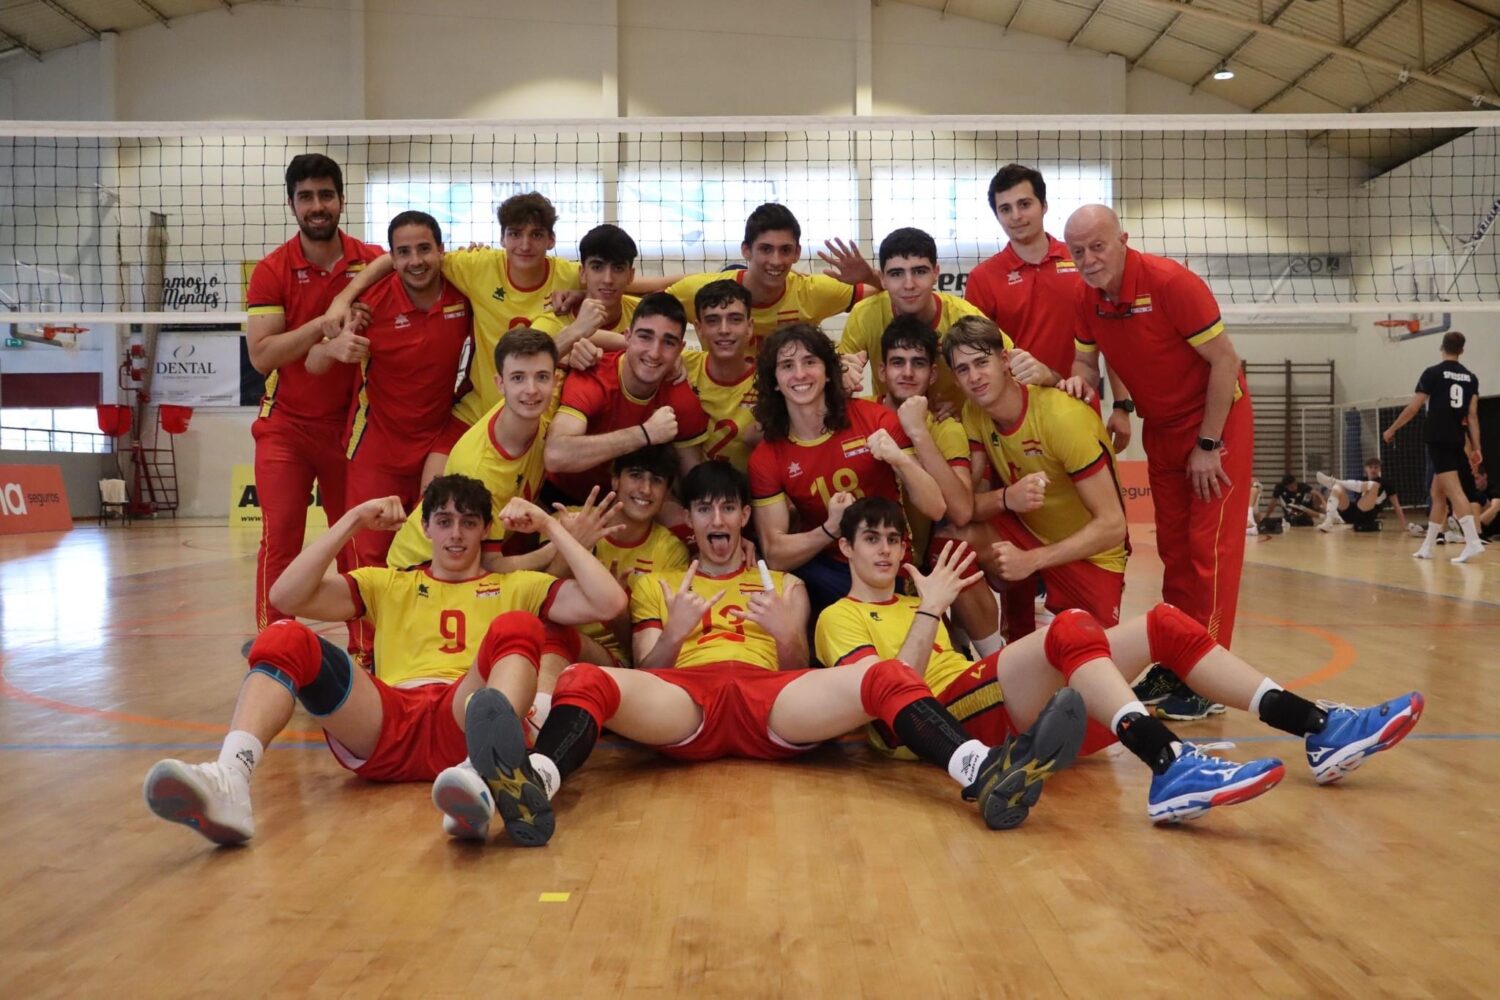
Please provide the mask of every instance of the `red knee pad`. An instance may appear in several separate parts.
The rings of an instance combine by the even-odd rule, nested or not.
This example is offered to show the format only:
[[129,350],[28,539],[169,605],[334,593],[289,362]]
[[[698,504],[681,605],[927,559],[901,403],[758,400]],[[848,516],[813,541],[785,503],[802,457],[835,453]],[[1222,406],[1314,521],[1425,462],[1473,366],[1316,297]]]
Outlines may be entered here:
[[931,690],[911,668],[899,660],[882,660],[866,671],[861,683],[860,693],[862,706],[867,714],[893,728],[895,716],[917,700],[933,697]]
[[1047,630],[1044,649],[1048,662],[1064,676],[1065,681],[1069,680],[1075,671],[1088,662],[1112,656],[1106,633],[1097,620],[1086,611],[1074,608],[1058,613]]
[[476,661],[476,666],[481,677],[487,681],[494,666],[504,655],[521,655],[528,659],[535,668],[539,668],[540,655],[544,639],[544,631],[541,621],[532,614],[522,611],[509,611],[497,616],[491,623],[481,644]]
[[1151,609],[1146,616],[1150,657],[1155,662],[1159,663],[1181,678],[1185,678],[1209,651],[1217,645],[1203,625],[1175,606],[1167,603],[1160,603]]
[[569,705],[582,709],[590,715],[601,730],[619,709],[621,694],[618,685],[605,670],[596,665],[587,663],[577,663],[564,670],[559,677],[552,695],[552,712],[556,712],[559,707]]
[[267,665],[290,680],[297,689],[312,684],[318,676],[322,659],[322,652],[318,637],[310,628],[294,619],[284,619],[267,626],[255,639],[247,655],[250,666]]
[[542,655],[558,655],[570,664],[579,661],[582,643],[582,637],[578,630],[572,627],[546,622],[544,626],[544,638],[541,648]]

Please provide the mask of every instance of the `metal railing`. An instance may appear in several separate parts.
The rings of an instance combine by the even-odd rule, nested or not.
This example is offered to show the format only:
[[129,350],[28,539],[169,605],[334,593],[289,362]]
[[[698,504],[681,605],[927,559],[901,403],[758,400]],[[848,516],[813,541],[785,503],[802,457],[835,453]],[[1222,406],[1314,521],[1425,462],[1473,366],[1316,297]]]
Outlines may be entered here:
[[111,439],[102,433],[70,431],[54,429],[15,427],[0,425],[0,450],[108,454],[111,450]]

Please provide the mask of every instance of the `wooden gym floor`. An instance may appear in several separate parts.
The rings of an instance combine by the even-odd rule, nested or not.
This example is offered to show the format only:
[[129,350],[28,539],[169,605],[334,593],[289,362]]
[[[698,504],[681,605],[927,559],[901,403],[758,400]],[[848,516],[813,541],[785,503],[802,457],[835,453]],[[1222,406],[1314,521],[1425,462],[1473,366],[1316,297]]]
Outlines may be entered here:
[[[790,763],[670,764],[627,746],[603,747],[560,795],[558,836],[543,850],[449,842],[423,785],[365,785],[338,768],[301,712],[254,782],[258,837],[245,849],[222,849],[150,815],[141,801],[142,776],[157,758],[212,759],[245,668],[238,651],[249,635],[255,533],[189,521],[0,539],[0,997],[346,996],[1143,997],[1493,997],[1500,978],[1500,797],[1493,794],[1500,767],[1500,547],[1470,566],[1414,562],[1407,535],[1320,535],[1308,529],[1250,542],[1236,650],[1309,696],[1364,704],[1417,687],[1429,700],[1416,734],[1338,787],[1316,787],[1298,743],[1239,713],[1179,727],[1186,737],[1236,739],[1238,757],[1276,753],[1288,762],[1288,779],[1269,795],[1184,828],[1156,829],[1144,817],[1147,769],[1116,747],[1054,780],[1022,829],[992,834],[945,776],[915,764],[885,763],[852,740]],[[1150,532],[1136,529],[1126,614],[1140,613],[1156,599],[1160,572]]]

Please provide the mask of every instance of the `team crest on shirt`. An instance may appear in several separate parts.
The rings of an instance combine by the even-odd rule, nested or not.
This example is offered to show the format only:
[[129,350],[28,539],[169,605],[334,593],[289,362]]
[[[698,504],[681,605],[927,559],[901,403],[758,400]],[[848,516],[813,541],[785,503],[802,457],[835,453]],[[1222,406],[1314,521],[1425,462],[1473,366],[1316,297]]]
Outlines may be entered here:
[[1069,260],[1058,260],[1055,266],[1055,273],[1077,273],[1077,267],[1076,262]]
[[361,261],[357,261],[351,263],[346,269],[344,273],[344,277],[352,277],[356,275],[366,267],[365,263]]
[[403,329],[411,326],[411,322],[405,313],[401,313],[396,316],[393,325],[395,329]]
[[1137,297],[1132,304],[1130,311],[1132,315],[1148,313],[1152,312],[1151,296],[1148,294]]
[[1036,439],[1023,439],[1022,444],[1023,455],[1035,457],[1044,457],[1044,452],[1040,440]]
[[483,583],[476,586],[474,593],[474,598],[498,597],[501,592],[501,585],[498,583]]
[[294,271],[294,276],[299,284],[306,284],[310,283],[309,269],[305,268],[299,268]]
[[492,298],[503,303],[506,297],[506,293],[504,288],[500,286],[497,286],[492,293]]
[[1007,280],[1009,285],[1013,285],[1021,283],[1023,279],[1022,274],[1020,270],[1014,270],[1009,272]]
[[1000,444],[1000,437],[997,431],[992,431],[990,435],[990,443],[994,446],[998,447]]
[[879,612],[871,610],[869,614],[870,619],[877,622],[883,622],[883,620],[880,616]]
[[442,312],[444,319],[460,319],[466,317],[466,305],[463,303],[455,303],[444,306]]
[[787,474],[789,478],[800,476],[803,471],[799,463],[793,462],[787,466]]
[[866,437],[858,437],[841,441],[842,454],[847,458],[851,458],[870,453]]
[[429,596],[429,590],[427,584],[419,582],[417,590],[417,597],[421,598],[425,598]]

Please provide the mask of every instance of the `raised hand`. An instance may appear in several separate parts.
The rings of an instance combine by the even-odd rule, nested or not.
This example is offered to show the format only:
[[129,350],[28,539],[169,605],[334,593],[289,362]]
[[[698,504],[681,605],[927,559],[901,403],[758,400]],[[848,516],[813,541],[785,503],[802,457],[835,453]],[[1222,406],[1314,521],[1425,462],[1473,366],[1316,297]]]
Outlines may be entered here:
[[1054,372],[1028,352],[1018,348],[1014,348],[1007,352],[1007,361],[1012,375],[1018,383],[1029,385],[1041,385],[1046,386],[1054,384]]
[[673,592],[664,581],[658,579],[666,604],[667,626],[674,627],[680,635],[687,635],[694,625],[701,620],[724,595],[726,591],[721,589],[712,599],[706,599],[692,590],[692,584],[700,563],[695,559],[686,570],[681,586]]
[[1045,472],[1038,471],[1029,474],[1006,488],[1004,507],[1013,513],[1024,513],[1036,510],[1042,506],[1045,500],[1048,478]]
[[601,329],[607,320],[607,310],[603,303],[598,300],[586,297],[578,306],[575,323],[588,331],[587,336]]
[[914,564],[906,563],[903,567],[912,581],[920,598],[919,609],[938,615],[944,614],[962,591],[983,578],[983,572],[967,573],[974,564],[978,554],[962,541],[951,540],[946,542],[929,574],[922,574]]
[[991,549],[998,570],[1002,578],[1007,581],[1025,580],[1037,572],[1037,560],[1034,553],[1021,549],[1006,540],[992,544]]
[[867,352],[861,351],[855,353],[840,355],[840,361],[842,386],[847,396],[854,397],[863,389],[865,368],[867,364]]
[[647,439],[651,444],[661,444],[675,440],[678,435],[678,426],[677,415],[672,408],[664,406],[656,409],[644,423]]
[[570,350],[566,359],[566,366],[579,371],[592,369],[604,353],[603,349],[588,339],[584,338],[577,341]]
[[918,395],[909,398],[900,405],[897,412],[898,420],[908,436],[914,439],[918,434],[926,431],[929,411],[927,397]]
[[835,238],[824,242],[825,250],[817,253],[818,258],[826,264],[826,273],[840,281],[853,285],[863,283],[878,287],[882,284],[879,275],[866,259],[855,242]]
[[559,316],[574,314],[578,309],[585,299],[585,292],[577,289],[568,289],[553,291],[548,298],[548,306]]
[[529,534],[542,532],[552,518],[544,510],[532,502],[521,497],[512,497],[501,511],[499,518],[508,533]]
[[598,500],[600,487],[594,486],[583,504],[575,511],[571,511],[558,502],[553,504],[558,523],[584,547],[592,551],[596,543],[628,527],[623,523],[610,523],[623,508],[623,502],[616,502],[616,494],[612,491],[606,493],[602,500]]
[[404,524],[407,516],[399,498],[394,495],[381,498],[375,498],[361,503],[355,510],[360,528],[370,530],[395,532]]
[[888,464],[894,464],[901,460],[902,450],[887,430],[881,428],[868,435],[867,442],[872,456],[879,460]]
[[364,321],[357,310],[351,310],[345,319],[339,333],[324,346],[328,356],[339,362],[357,364],[369,357],[369,339],[360,335],[359,331],[364,328]]
[[828,515],[824,524],[825,532],[834,536],[839,535],[843,514],[857,498],[852,493],[841,491],[830,497],[828,505]]

